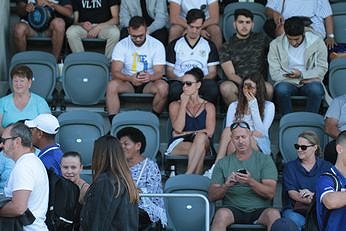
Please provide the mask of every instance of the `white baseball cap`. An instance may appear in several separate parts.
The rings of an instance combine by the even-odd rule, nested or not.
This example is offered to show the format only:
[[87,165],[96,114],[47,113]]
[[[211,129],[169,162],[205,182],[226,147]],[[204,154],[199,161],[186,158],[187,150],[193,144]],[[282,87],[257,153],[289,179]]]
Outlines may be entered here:
[[58,121],[56,117],[50,114],[39,114],[35,119],[31,120],[27,120],[25,121],[25,125],[30,128],[36,128],[48,134],[56,134],[58,131],[60,126]]

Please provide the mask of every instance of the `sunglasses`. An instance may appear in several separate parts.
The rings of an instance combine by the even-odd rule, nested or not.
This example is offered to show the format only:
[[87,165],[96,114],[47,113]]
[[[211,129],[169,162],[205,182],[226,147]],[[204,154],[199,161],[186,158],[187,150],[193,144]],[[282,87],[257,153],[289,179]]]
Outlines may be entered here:
[[10,137],[6,138],[0,137],[0,145],[1,143],[5,144],[6,141],[12,139],[12,140],[17,138],[19,137]]
[[311,147],[315,145],[315,144],[308,145],[304,145],[294,144],[295,149],[298,150],[300,149],[304,151],[307,150],[308,147]]
[[243,121],[239,122],[235,122],[231,124],[230,129],[233,130],[238,127],[245,128],[250,130],[250,128],[249,124]]
[[183,81],[182,83],[183,87],[184,85],[191,86],[192,86],[193,83],[197,83],[196,82],[188,81]]

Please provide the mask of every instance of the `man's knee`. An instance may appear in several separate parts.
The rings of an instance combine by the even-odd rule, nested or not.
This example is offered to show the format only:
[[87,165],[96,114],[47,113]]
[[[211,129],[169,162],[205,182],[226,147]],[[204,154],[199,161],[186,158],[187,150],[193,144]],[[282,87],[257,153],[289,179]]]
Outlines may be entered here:
[[14,28],[14,36],[17,38],[22,38],[26,36],[27,36],[28,26],[27,24],[23,23],[17,23]]
[[112,80],[108,82],[107,89],[106,91],[108,96],[110,93],[111,95],[118,94],[119,89],[120,85],[118,81],[116,80]]
[[276,95],[282,96],[287,95],[291,95],[292,93],[290,86],[290,84],[288,83],[281,82],[283,83],[279,83],[275,86],[274,90]]
[[80,26],[75,25],[71,25],[66,31],[66,37],[69,39],[78,37],[78,27]]
[[157,93],[161,96],[159,97],[166,97],[168,95],[169,87],[168,83],[166,81],[162,80],[157,80],[156,82],[155,80],[155,85],[157,89]]
[[216,211],[213,221],[213,224],[221,225],[226,227],[231,224],[234,223],[234,219],[233,214],[229,209],[225,208],[221,208]]
[[51,22],[51,27],[53,31],[63,34],[65,33],[65,21],[61,18],[54,18]]

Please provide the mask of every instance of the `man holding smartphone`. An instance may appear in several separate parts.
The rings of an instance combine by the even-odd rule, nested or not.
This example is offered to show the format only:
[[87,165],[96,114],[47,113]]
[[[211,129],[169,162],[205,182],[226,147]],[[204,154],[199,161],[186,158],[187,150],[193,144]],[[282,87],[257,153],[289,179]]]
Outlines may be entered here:
[[252,224],[255,223],[267,225],[267,230],[271,230],[270,228],[274,221],[280,218],[280,213],[277,209],[271,208],[272,202],[276,189],[278,173],[274,163],[270,156],[254,151],[251,147],[251,133],[249,125],[243,121],[234,122],[230,127],[232,133],[231,138],[236,150],[233,154],[229,155],[218,161],[214,168],[211,181],[208,192],[210,201],[222,200],[222,206],[216,212],[212,225],[212,231],[226,230],[227,226],[234,223]]
[[299,17],[293,17],[286,20],[284,26],[285,34],[277,38],[270,43],[270,47],[268,55],[268,59],[270,75],[274,82],[274,90],[282,115],[292,112],[291,95],[301,95],[307,97],[306,111],[311,112],[318,113],[322,99],[325,94],[322,81],[328,69],[327,54],[327,48],[324,42],[320,37],[309,31],[304,31],[304,25]]
[[112,58],[112,80],[108,83],[106,97],[106,103],[110,121],[119,112],[120,106],[119,93],[129,92],[142,93],[153,93],[154,95],[152,112],[158,116],[163,110],[165,105],[168,92],[168,85],[165,81],[161,79],[163,77],[165,64],[165,50],[163,44],[158,40],[147,34],[147,28],[144,17],[135,16],[130,19],[128,30],[129,36],[118,42],[113,51]]

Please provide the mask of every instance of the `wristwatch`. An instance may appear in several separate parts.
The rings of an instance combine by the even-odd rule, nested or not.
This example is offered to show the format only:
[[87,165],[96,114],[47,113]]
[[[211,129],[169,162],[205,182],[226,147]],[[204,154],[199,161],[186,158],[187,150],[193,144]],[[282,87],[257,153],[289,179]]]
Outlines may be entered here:
[[328,36],[326,37],[330,38],[334,38],[335,37],[333,33],[331,33],[326,35]]

